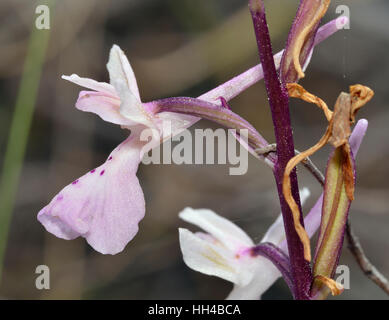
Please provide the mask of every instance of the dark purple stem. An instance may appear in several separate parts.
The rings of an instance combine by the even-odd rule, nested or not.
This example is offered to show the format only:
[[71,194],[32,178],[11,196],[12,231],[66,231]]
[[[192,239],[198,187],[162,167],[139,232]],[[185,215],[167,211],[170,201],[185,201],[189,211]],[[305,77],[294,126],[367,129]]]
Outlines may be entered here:
[[291,274],[290,266],[290,262],[288,256],[280,249],[272,243],[262,243],[251,249],[251,256],[260,256],[264,257],[268,259],[275,265],[282,275],[288,286],[293,293],[294,291],[294,285],[293,278]]
[[[294,290],[293,294],[295,299],[309,299],[309,293],[312,280],[312,272],[309,263],[304,258],[304,251],[302,243],[295,229],[293,219],[292,213],[283,195],[282,188],[282,182],[283,176],[287,163],[295,154],[294,147],[293,134],[291,125],[289,109],[289,98],[285,87],[281,85],[275,67],[270,38],[263,2],[258,0],[250,0],[250,10],[252,15],[259,53],[264,72],[264,77],[274,126],[277,149],[277,161],[274,167],[274,174],[277,186],[288,246],[291,267],[291,271],[294,283]],[[299,191],[296,170],[290,174],[292,194],[297,204],[300,206]],[[302,214],[300,218],[302,225],[304,224]]]

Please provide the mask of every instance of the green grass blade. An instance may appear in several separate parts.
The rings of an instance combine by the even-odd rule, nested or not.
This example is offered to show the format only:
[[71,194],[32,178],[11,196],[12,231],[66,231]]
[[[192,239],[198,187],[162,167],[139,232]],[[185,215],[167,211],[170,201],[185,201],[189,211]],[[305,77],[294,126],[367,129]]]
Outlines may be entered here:
[[[34,19],[28,48],[24,64],[23,72],[12,120],[6,149],[4,159],[0,184],[0,282],[2,277],[4,255],[6,249],[10,223],[13,210],[23,163],[34,110],[39,87],[40,80],[50,33],[50,29],[46,30],[44,29],[40,30],[35,27],[35,16]],[[49,8],[53,8],[54,0],[46,2]]]

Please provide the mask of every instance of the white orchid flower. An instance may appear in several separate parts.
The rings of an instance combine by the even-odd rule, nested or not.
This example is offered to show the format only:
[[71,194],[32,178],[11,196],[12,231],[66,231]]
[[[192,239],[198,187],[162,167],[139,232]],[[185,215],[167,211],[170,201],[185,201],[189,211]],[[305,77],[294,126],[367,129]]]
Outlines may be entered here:
[[[250,237],[240,228],[236,224],[208,209],[198,209],[186,208],[178,214],[180,218],[203,229],[207,233],[199,232],[194,233],[184,228],[179,228],[179,239],[184,261],[186,265],[196,271],[209,275],[220,277],[233,283],[234,287],[227,299],[246,300],[260,299],[263,293],[282,275],[272,262],[264,257],[251,255],[251,249],[256,245]],[[282,216],[280,215],[266,233],[260,243],[271,243],[286,250],[284,244],[285,235]],[[301,192],[301,200],[303,204],[311,193],[305,187]]]

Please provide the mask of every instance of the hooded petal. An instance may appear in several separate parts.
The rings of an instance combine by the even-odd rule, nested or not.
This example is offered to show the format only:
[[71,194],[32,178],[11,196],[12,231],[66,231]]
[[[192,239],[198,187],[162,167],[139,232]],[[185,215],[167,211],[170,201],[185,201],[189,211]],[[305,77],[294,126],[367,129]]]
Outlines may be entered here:
[[115,254],[121,252],[125,246],[137,233],[139,221],[144,217],[145,205],[143,193],[136,176],[136,172],[141,159],[141,146],[136,139],[129,137],[113,151],[104,164],[81,177],[66,187],[44,208],[38,214],[38,219],[48,231],[60,238],[70,240],[82,235],[95,250],[105,254]]
[[109,60],[107,67],[110,77],[110,81],[120,98],[121,103],[120,106],[120,112],[123,116],[132,121],[146,126],[150,128],[155,128],[155,125],[153,121],[153,114],[148,112],[144,107],[140,99],[135,79],[130,64],[122,51],[118,46],[114,45],[111,50]]
[[209,275],[216,276],[242,286],[247,285],[252,279],[253,273],[246,270],[245,265],[241,260],[245,257],[239,257],[232,251],[225,247],[216,239],[209,235],[199,234],[194,234],[188,230],[180,228],[179,231],[180,245],[184,261],[186,265],[196,271]]
[[179,217],[185,221],[194,224],[213,236],[222,243],[225,247],[234,252],[253,246],[254,244],[249,236],[241,229],[238,226],[227,219],[220,216],[211,210],[207,209],[198,209],[186,208],[179,213]]
[[111,48],[109,61],[107,65],[110,75],[110,80],[112,85],[115,85],[112,83],[120,79],[126,83],[129,90],[140,102],[141,100],[137,83],[136,78],[132,68],[126,56],[119,46],[113,44],[113,47]]

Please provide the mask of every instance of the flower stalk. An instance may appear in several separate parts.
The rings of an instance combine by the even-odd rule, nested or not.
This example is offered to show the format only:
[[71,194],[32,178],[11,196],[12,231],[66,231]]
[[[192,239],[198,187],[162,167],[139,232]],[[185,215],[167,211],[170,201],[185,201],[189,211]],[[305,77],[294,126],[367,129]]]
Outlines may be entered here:
[[[291,210],[284,197],[282,189],[282,179],[286,166],[290,159],[294,157],[295,151],[289,109],[289,99],[287,90],[281,83],[278,77],[273,57],[270,37],[266,19],[265,11],[263,2],[259,0],[251,0],[249,5],[253,21],[260,59],[263,67],[265,83],[266,87],[273,120],[277,150],[277,161],[274,167],[274,174],[277,186],[282,213],[283,215],[291,267],[291,271],[294,282],[294,290],[293,294],[296,299],[309,299],[310,285],[312,281],[312,274],[309,262],[304,259],[304,248],[299,236],[296,231]],[[303,227],[303,218],[301,213],[301,209],[296,171],[295,170],[290,174],[291,190],[292,194],[300,210],[300,222]]]

